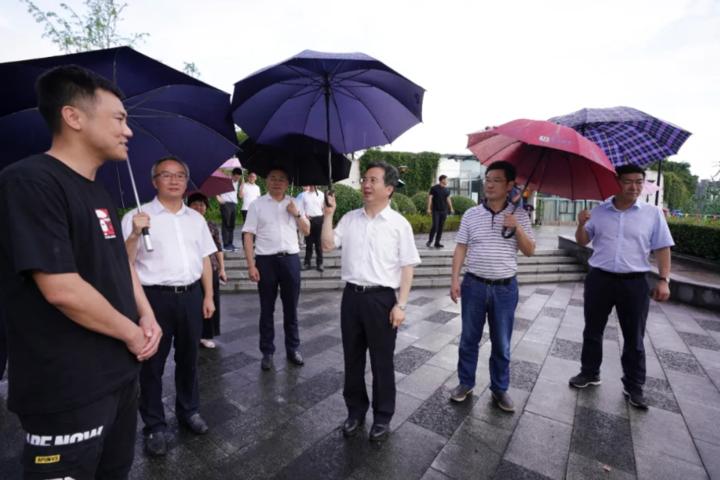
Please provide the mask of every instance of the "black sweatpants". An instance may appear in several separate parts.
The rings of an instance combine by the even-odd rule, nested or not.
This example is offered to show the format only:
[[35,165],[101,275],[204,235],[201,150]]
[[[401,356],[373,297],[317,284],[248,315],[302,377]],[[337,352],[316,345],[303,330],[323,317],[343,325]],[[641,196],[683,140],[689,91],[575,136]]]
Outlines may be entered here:
[[622,380],[626,389],[631,392],[642,391],[646,375],[645,352],[643,343],[648,312],[650,289],[644,273],[619,275],[593,268],[586,277],[584,295],[585,328],[583,334],[583,345],[581,357],[582,372],[587,375],[599,375],[602,358],[602,348],[603,336],[610,312],[615,306],[624,341],[621,359],[624,376]]
[[356,292],[352,285],[347,285],[343,293],[341,308],[341,329],[345,369],[344,395],[349,417],[363,419],[370,405],[365,382],[366,353],[369,348],[373,383],[373,397],[372,404],[375,423],[388,424],[394,414],[396,392],[394,370],[394,353],[397,330],[390,324],[389,315],[396,302],[395,291],[390,288],[365,292]]
[[429,235],[428,243],[432,243],[434,238],[434,243],[436,246],[440,244],[444,226],[447,216],[447,211],[440,211],[432,210],[432,225],[430,230]]
[[22,459],[24,479],[72,478],[78,480],[101,479],[126,479],[133,464],[137,418],[137,381],[133,380],[114,392],[92,403],[70,411],[38,415],[19,415],[20,421],[26,434]]
[[305,265],[310,266],[313,252],[314,249],[316,256],[316,265],[320,267],[323,263],[323,253],[321,243],[321,236],[323,220],[323,216],[310,217],[310,234],[305,237],[306,247],[304,262]]
[[220,205],[221,221],[221,232],[223,247],[229,247],[233,246],[234,236],[234,232],[236,221],[236,214],[237,204],[232,202],[226,202]]

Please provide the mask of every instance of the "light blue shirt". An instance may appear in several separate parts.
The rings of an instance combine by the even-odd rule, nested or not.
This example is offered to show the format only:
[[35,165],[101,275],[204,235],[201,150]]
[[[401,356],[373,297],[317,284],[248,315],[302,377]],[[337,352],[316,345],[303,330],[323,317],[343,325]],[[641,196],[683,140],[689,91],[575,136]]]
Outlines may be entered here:
[[647,272],[651,270],[649,255],[651,251],[673,246],[674,242],[662,210],[655,206],[639,201],[625,211],[619,210],[613,205],[612,197],[592,210],[590,219],[584,226],[592,242],[593,253],[589,261],[590,266],[614,273]]

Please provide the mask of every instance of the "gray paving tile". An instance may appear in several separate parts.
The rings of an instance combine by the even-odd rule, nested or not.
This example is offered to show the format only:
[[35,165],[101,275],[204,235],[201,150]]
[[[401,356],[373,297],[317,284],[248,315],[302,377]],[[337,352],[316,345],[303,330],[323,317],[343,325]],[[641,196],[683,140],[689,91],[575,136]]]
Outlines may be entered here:
[[548,352],[548,345],[541,343],[522,339],[512,352],[512,358],[516,360],[521,360],[539,364],[543,363]]
[[720,478],[720,445],[713,444],[700,440],[694,440],[703,462],[703,465],[707,472],[710,478]]
[[409,375],[397,383],[397,390],[405,393],[421,400],[428,398],[453,374],[444,369],[430,365],[425,364],[418,368]]
[[703,374],[700,366],[694,356],[688,353],[679,352],[661,349],[657,349],[656,352],[662,365],[666,368],[688,374],[701,376]]
[[341,389],[344,381],[344,373],[331,368],[325,370],[321,373],[301,383],[290,391],[288,395],[288,401],[295,403],[306,408],[309,408]]
[[536,381],[541,368],[539,364],[521,360],[511,360],[510,365],[510,385],[515,388],[528,391],[531,391]]
[[678,459],[672,456],[655,452],[638,449],[636,452],[637,466],[637,474],[639,479],[668,480],[702,480],[709,479],[704,468]]
[[553,318],[560,318],[564,315],[565,311],[563,308],[551,307],[545,307],[541,310],[540,315],[545,316],[547,316]]
[[321,353],[341,343],[341,340],[334,336],[328,335],[319,335],[307,341],[302,342],[299,348],[304,357],[308,358]]
[[582,342],[580,342],[556,338],[549,354],[555,357],[576,361],[580,361],[580,358],[582,350]]
[[458,363],[458,347],[453,344],[448,344],[435,354],[432,358],[427,361],[427,364],[443,368],[449,371],[455,371]]
[[531,321],[521,317],[515,317],[514,320],[513,326],[513,330],[514,332],[527,330],[530,326],[532,322]]
[[427,321],[439,324],[444,324],[458,316],[458,314],[456,313],[441,310],[424,318],[425,321]]
[[410,416],[409,421],[445,437],[450,438],[457,428],[469,414],[478,397],[471,396],[461,403],[452,402],[450,399],[450,390],[442,387],[440,387]]
[[706,329],[706,330],[711,331],[720,332],[720,321],[717,320],[699,319],[695,321],[697,321],[699,325]]
[[569,455],[566,477],[569,480],[593,480],[597,479],[628,480],[632,480],[637,477],[633,474],[610,466],[598,461],[573,452]]
[[700,458],[694,444],[693,439],[682,416],[676,413],[656,409],[652,407],[648,412],[642,412],[634,409],[630,409],[630,421],[633,440],[633,445],[636,450],[643,450],[673,457],[692,464],[701,465]]
[[534,413],[571,425],[573,424],[575,408],[577,396],[577,391],[568,387],[566,383],[560,384],[540,378],[536,382],[525,407],[526,411]]
[[604,340],[618,341],[619,337],[618,327],[608,325],[605,329],[604,336]]
[[452,480],[448,476],[437,470],[433,468],[429,468],[421,478],[420,480]]
[[433,352],[413,346],[410,346],[395,354],[394,361],[395,370],[402,373],[409,375],[433,356]]
[[[504,457],[505,460],[550,478],[564,478],[572,432],[572,426],[525,411],[521,416]],[[505,474],[502,465],[498,472],[498,478],[515,478],[511,475]]]
[[537,288],[535,291],[536,294],[541,295],[552,295],[554,291],[554,289],[542,288]]
[[448,344],[455,338],[455,334],[443,333],[436,330],[415,342],[414,346],[434,353],[439,351]]
[[533,470],[528,469],[507,460],[503,460],[495,473],[494,478],[502,479],[504,478],[522,480],[545,480],[551,478],[541,474]]
[[697,347],[709,350],[720,351],[720,344],[712,336],[706,335],[701,335],[694,333],[678,332],[680,336],[684,339],[689,346],[693,347]]
[[420,296],[408,302],[410,305],[419,306],[423,306],[434,301],[435,299],[431,297]]
[[574,428],[572,438],[571,451],[627,472],[635,472],[631,431],[628,419],[579,406],[576,410]]

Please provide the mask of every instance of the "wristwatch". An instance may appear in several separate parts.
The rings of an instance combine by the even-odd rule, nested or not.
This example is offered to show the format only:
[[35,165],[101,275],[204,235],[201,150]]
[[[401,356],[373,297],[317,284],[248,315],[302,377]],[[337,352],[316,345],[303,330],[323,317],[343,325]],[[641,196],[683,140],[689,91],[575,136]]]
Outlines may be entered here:
[[659,277],[659,280],[665,281],[669,286],[670,283],[670,278],[668,277]]
[[403,311],[405,311],[407,307],[407,305],[405,304],[399,304],[399,303],[394,306],[396,306]]
[[301,218],[302,214],[300,213],[299,212],[296,216],[296,218]]

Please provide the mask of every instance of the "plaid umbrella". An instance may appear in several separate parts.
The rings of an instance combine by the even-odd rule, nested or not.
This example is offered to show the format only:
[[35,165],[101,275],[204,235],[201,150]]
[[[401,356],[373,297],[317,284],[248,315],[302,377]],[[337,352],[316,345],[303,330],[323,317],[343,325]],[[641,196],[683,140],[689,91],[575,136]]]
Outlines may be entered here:
[[634,164],[642,167],[676,154],[691,133],[679,127],[649,115],[636,109],[628,107],[615,107],[595,109],[585,108],[570,114],[551,118],[551,122],[570,127],[577,131],[600,146],[615,166]]

